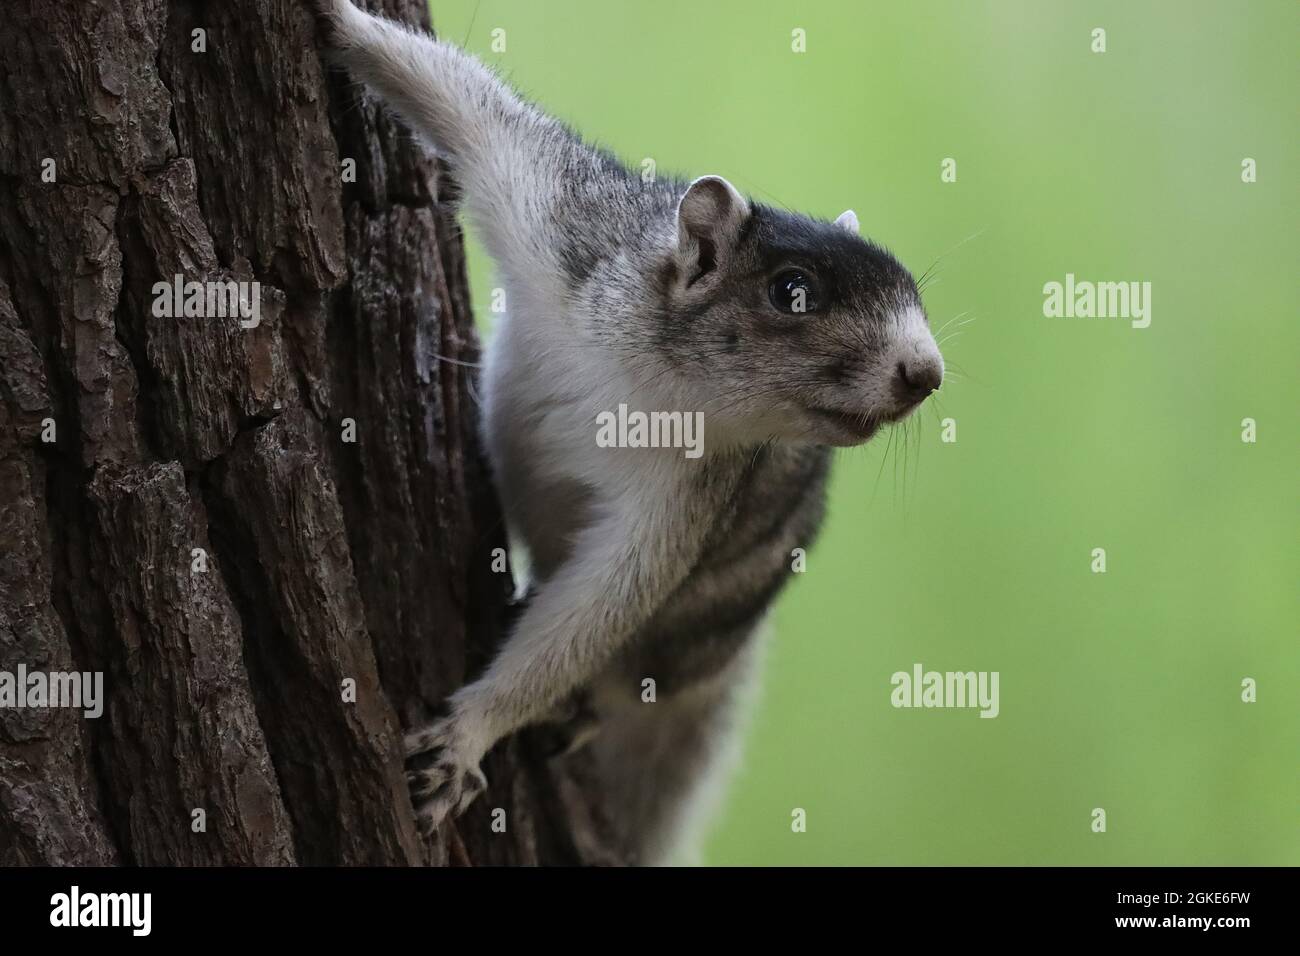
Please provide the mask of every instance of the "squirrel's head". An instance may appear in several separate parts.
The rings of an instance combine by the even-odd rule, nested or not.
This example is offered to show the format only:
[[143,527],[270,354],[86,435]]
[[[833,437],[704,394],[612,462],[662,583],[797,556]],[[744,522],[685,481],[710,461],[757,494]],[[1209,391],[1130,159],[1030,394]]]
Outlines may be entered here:
[[944,366],[911,275],[889,252],[859,237],[856,214],[847,211],[832,223],[748,202],[724,179],[712,175],[693,181],[678,203],[676,246],[663,269],[663,320],[653,344],[691,383],[707,424],[753,438],[773,437],[842,446],[864,443],[881,424],[903,419],[942,383]]

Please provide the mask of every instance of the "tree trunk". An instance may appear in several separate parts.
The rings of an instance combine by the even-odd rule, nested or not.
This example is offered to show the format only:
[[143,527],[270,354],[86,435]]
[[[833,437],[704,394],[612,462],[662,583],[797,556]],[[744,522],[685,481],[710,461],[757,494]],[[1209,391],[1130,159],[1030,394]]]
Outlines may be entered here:
[[[459,231],[446,202],[453,185],[407,132],[320,64],[311,16],[297,0],[16,0],[5,6],[0,55],[0,670],[103,672],[105,712],[96,720],[73,708],[0,708],[0,864],[352,864],[612,862],[592,796],[579,780],[557,777],[528,736],[505,741],[484,763],[491,786],[466,815],[426,841],[417,834],[403,774],[400,736],[485,661],[506,619],[510,577],[491,568],[505,535],[477,440],[473,335]],[[158,317],[157,282],[258,281],[261,323],[245,329],[237,317]],[[371,0],[388,15],[424,22],[423,0]]]

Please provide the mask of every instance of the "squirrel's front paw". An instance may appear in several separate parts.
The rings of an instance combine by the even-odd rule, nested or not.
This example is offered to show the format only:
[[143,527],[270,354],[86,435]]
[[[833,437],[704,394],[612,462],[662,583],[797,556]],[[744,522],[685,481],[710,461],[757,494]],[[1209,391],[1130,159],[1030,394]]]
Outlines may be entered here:
[[470,753],[457,734],[454,718],[445,718],[424,729],[410,733],[405,738],[406,774],[417,819],[424,830],[430,831],[438,826],[448,814],[460,814],[486,786],[486,780],[478,765],[479,757]]

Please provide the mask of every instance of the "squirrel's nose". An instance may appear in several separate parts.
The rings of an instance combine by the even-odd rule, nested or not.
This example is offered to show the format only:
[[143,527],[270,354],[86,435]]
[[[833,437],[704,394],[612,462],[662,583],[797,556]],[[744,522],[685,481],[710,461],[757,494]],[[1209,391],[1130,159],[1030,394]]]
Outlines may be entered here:
[[896,367],[894,390],[898,397],[909,404],[918,403],[940,387],[943,377],[943,369],[942,360],[936,355],[917,354],[899,361]]

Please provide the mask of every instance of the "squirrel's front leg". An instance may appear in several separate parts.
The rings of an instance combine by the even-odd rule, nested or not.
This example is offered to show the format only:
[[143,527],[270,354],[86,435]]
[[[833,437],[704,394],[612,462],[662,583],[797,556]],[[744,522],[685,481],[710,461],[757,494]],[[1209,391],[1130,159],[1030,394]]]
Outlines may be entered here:
[[451,696],[449,716],[406,736],[407,774],[417,815],[425,826],[435,826],[449,813],[461,813],[486,784],[478,763],[499,739],[542,718],[565,697],[592,679],[681,581],[698,556],[710,502],[726,494],[725,483],[710,479],[702,463],[686,488],[668,481],[651,500],[643,492],[616,507],[578,535],[571,558],[540,586],[509,639],[483,675]]

